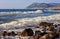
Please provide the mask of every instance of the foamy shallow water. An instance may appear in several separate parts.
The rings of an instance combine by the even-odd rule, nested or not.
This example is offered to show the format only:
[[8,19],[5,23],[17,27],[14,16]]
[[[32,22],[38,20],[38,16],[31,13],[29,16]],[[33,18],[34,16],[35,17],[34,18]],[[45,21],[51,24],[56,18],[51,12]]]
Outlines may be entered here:
[[14,27],[18,27],[31,25],[38,25],[38,23],[42,21],[51,22],[58,23],[59,22],[60,24],[59,20],[60,22],[60,14],[53,14],[55,15],[45,16],[40,16],[32,18],[24,18],[20,19],[22,18],[16,19],[14,20],[16,21],[10,21],[12,22],[0,24],[0,27],[7,28],[5,27],[9,28],[13,27],[12,28]]
[[0,25],[0,29],[7,29],[5,28],[10,29],[14,29],[15,27],[19,28],[17,27],[28,26],[34,26],[32,25],[37,26],[38,26],[38,25],[41,21],[52,22],[56,24],[56,23],[60,22],[60,13],[43,13],[43,11],[41,10],[35,10],[37,11],[33,11],[21,12],[0,12],[0,23],[3,23],[1,24]]

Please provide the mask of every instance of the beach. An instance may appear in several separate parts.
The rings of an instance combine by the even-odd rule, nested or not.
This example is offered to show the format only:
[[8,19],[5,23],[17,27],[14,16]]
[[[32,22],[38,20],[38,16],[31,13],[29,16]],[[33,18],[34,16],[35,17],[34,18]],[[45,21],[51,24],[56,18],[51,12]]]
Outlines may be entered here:
[[[47,11],[47,12],[43,12],[43,10],[36,10],[35,11],[33,10],[31,11],[32,10],[28,11],[28,10],[22,12],[22,11],[16,11],[16,12],[9,11],[9,12],[0,12],[0,32],[2,32],[0,33],[1,34],[1,33],[7,33],[5,34],[4,35],[2,34],[2,35],[0,35],[0,37],[1,39],[19,39],[20,38],[20,39],[31,39],[34,38],[37,39],[37,38],[34,37],[38,35],[35,35],[36,34],[36,30],[38,33],[37,34],[40,35],[38,33],[42,34],[41,33],[46,33],[47,32],[47,34],[45,34],[42,36],[41,37],[45,36],[45,35],[48,36],[48,34],[53,33],[54,34],[54,33],[57,34],[57,32],[56,31],[58,31],[58,29],[60,29],[60,25],[59,24],[60,24],[60,13],[58,11],[55,13],[55,12],[49,12]],[[34,34],[32,36],[29,36],[26,33],[27,37],[24,36],[22,35],[22,36],[19,33],[23,32],[25,29],[28,29],[31,28],[33,31]],[[49,30],[50,29],[50,27],[45,27],[45,26],[51,26],[54,27],[53,31]],[[16,35],[14,35],[13,37],[11,33],[13,31]],[[60,38],[59,35],[58,38],[55,38],[57,39]],[[42,25],[39,25],[40,23],[42,23]],[[40,39],[43,39],[43,38],[40,38],[40,36],[39,37]],[[48,30],[44,30],[48,28]],[[49,24],[52,23],[53,25]],[[57,27],[54,26],[57,25]],[[55,30],[55,29],[57,29]],[[39,31],[39,32],[38,31]],[[54,32],[53,31],[54,31]],[[60,33],[60,32],[59,32]],[[10,34],[11,34],[11,35]],[[19,34],[19,35],[18,35]],[[4,36],[5,35],[5,36]],[[21,38],[22,37],[22,38]]]

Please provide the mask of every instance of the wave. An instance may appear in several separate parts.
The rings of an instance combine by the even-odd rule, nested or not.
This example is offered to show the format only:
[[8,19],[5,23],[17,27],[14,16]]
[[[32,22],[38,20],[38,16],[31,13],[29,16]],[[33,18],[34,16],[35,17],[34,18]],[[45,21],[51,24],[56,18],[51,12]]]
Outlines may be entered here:
[[14,15],[25,14],[29,14],[38,13],[36,14],[40,13],[44,13],[43,12],[42,10],[35,10],[37,11],[33,11],[21,12],[16,12],[18,11],[14,12],[0,12],[0,16],[7,15]]
[[10,21],[12,22],[0,24],[0,27],[6,28],[7,26],[7,28],[16,27],[29,26],[35,25],[34,26],[38,25],[41,21],[50,22],[56,23],[60,22],[60,14],[55,14],[53,15],[48,16],[44,16],[40,17],[42,16],[31,18],[25,18],[19,19],[15,19],[15,21]]

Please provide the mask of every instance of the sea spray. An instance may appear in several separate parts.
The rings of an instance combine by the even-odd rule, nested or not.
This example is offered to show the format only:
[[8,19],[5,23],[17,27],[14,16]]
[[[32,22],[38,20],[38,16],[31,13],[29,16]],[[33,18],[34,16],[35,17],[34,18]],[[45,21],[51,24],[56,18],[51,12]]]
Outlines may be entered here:
[[0,26],[4,27],[5,29],[7,25],[8,27],[13,26],[15,27],[15,26],[19,27],[17,26],[23,27],[21,26],[31,25],[29,26],[34,25],[36,25],[40,22],[44,21],[49,22],[54,22],[52,23],[57,22],[59,22],[60,18],[60,14],[54,14],[56,15],[44,16],[41,17],[40,15],[40,17],[28,18],[16,19],[16,21],[13,21],[8,23],[0,24]]

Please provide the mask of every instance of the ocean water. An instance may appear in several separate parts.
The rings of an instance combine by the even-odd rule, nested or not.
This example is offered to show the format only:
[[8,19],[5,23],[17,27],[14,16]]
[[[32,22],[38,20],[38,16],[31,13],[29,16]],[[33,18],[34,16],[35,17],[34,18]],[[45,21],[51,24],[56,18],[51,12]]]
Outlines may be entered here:
[[[52,22],[55,23],[55,24],[60,22],[60,11],[59,13],[60,10],[56,11],[58,10],[53,11],[55,10],[50,11],[52,10],[48,11],[50,10],[40,9],[0,9],[0,30],[5,30],[6,28],[9,29],[14,29],[17,28],[15,29],[23,28],[24,25],[25,26],[29,27],[27,26],[32,26],[32,27],[37,25],[41,22],[44,21],[48,22]],[[25,29],[26,27],[24,27]],[[44,10],[45,10],[45,11],[44,12]]]

